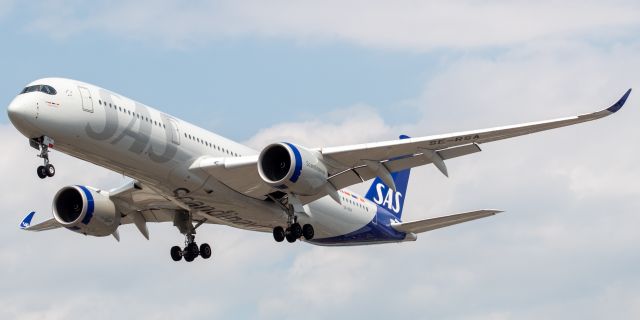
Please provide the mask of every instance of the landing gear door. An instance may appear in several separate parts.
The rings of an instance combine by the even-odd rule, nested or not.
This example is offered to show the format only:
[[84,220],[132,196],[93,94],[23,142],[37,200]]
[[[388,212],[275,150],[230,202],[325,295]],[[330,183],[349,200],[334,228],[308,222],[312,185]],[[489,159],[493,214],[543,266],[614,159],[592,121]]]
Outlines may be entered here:
[[87,88],[79,86],[80,95],[82,100],[82,105],[83,111],[89,112],[93,113],[93,103],[90,91]]

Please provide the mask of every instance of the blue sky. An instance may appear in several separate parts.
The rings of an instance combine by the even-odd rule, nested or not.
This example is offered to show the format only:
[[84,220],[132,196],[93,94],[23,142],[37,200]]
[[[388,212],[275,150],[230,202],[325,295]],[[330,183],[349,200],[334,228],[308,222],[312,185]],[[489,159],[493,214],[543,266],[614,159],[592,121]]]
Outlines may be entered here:
[[[209,129],[240,140],[249,138],[260,128],[284,121],[306,120],[317,116],[316,110],[331,111],[358,103],[374,105],[393,123],[406,122],[412,110],[399,102],[412,97],[441,64],[440,60],[453,54],[414,53],[410,52],[369,50],[349,43],[306,44],[280,39],[261,39],[248,35],[232,39],[214,39],[206,43],[183,48],[166,47],[154,41],[125,39],[99,30],[62,38],[54,38],[41,30],[33,30],[22,18],[31,18],[27,9],[16,6],[11,15],[0,22],[5,31],[1,35],[3,43],[18,44],[6,52],[0,65],[10,77],[3,77],[1,98],[8,102],[24,84],[39,77],[56,76],[73,78],[100,85],[171,113]],[[7,124],[8,118],[3,113],[2,120]],[[398,115],[397,108],[404,108],[404,112]]]
[[213,245],[214,260],[189,264],[170,262],[168,249],[183,239],[169,224],[150,226],[151,240],[147,242],[132,226],[122,227],[120,244],[109,238],[84,237],[62,230],[33,234],[17,230],[23,214],[36,209],[41,220],[48,217],[52,197],[63,185],[82,184],[108,189],[126,182],[126,178],[56,152],[51,155],[58,171],[56,178],[40,181],[34,172],[39,160],[2,112],[0,126],[6,150],[0,158],[3,181],[0,200],[4,207],[0,220],[0,318],[23,319],[121,319],[216,319],[221,318],[308,319],[345,318],[534,319],[546,318],[633,319],[640,317],[639,245],[640,178],[637,123],[640,58],[640,7],[635,1],[451,1],[444,3],[429,1],[196,1],[33,1],[28,3],[0,0],[0,99],[6,106],[26,83],[46,75],[68,77],[99,85],[258,149],[273,141],[292,141],[308,146],[337,145],[391,139],[402,133],[418,136],[533,121],[594,111],[613,103],[629,87],[636,88],[624,109],[610,119],[482,146],[484,152],[447,163],[451,177],[447,180],[432,166],[413,170],[405,207],[405,219],[419,219],[483,208],[507,210],[496,217],[421,235],[416,243],[352,248],[321,248],[302,243],[286,246],[273,242],[271,236],[218,226],[204,226],[199,238]]

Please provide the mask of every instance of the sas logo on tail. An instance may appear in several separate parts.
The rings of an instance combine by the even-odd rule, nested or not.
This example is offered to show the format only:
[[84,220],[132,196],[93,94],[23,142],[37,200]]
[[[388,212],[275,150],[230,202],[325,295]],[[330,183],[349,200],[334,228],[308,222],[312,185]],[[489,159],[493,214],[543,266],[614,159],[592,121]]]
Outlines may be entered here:
[[[378,205],[386,207],[390,210],[394,211],[395,213],[399,213],[401,209],[401,197],[403,196],[400,192],[396,192],[389,188],[385,185],[379,182],[376,186],[377,196],[372,200]],[[386,195],[384,194],[386,188]]]

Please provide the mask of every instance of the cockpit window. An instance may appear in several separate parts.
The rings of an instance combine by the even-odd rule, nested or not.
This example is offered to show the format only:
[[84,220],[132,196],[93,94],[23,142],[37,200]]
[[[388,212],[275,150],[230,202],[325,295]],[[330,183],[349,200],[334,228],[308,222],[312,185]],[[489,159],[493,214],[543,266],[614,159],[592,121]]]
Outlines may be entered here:
[[34,86],[29,86],[23,89],[23,91],[19,94],[22,94],[37,91],[45,93],[51,95],[56,95],[57,91],[52,87],[48,85],[32,85]]

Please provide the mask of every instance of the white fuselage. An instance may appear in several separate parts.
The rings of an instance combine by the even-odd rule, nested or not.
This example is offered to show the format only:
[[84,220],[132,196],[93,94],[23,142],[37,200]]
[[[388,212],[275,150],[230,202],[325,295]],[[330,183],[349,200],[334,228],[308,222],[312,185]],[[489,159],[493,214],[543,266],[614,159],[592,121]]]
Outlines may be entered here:
[[[244,229],[268,232],[286,221],[286,215],[276,203],[247,196],[228,187],[208,174],[189,170],[190,165],[201,156],[234,157],[256,155],[257,151],[135,101],[96,86],[73,80],[57,78],[47,78],[35,81],[31,84],[46,84],[56,89],[57,93],[53,95],[42,92],[31,92],[18,95],[9,106],[9,115],[12,122],[20,132],[29,138],[48,136],[55,140],[55,149],[138,180],[162,195],[198,212],[214,222]],[[342,236],[375,222],[377,205],[356,195],[356,201],[350,197],[340,205],[327,196],[303,207],[306,213],[299,216],[300,222],[313,224],[318,239]]]

